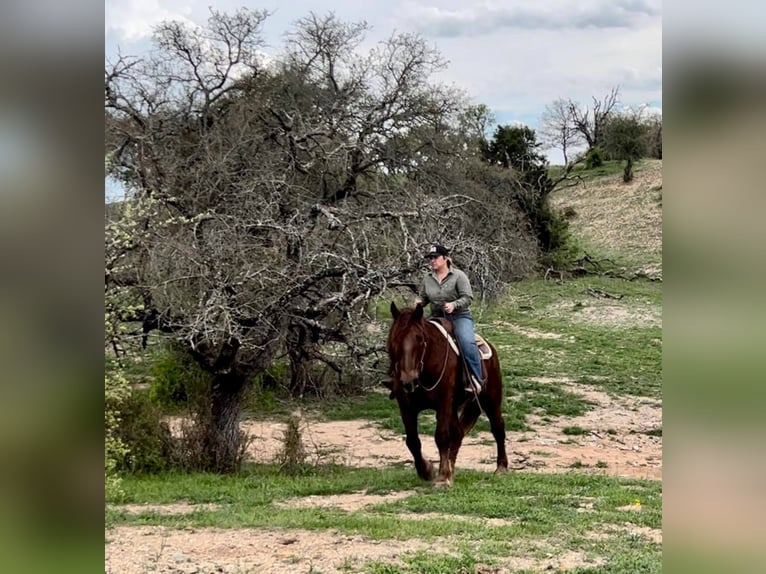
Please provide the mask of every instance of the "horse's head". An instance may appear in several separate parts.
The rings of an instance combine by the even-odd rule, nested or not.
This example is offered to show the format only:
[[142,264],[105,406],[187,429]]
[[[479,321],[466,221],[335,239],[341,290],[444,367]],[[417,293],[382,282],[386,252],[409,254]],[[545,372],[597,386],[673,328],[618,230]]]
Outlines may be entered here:
[[393,377],[401,382],[407,387],[412,388],[419,377],[422,369],[426,348],[426,339],[422,305],[418,304],[413,308],[399,310],[392,301],[391,306],[391,313],[394,320],[389,332],[387,347],[393,369]]

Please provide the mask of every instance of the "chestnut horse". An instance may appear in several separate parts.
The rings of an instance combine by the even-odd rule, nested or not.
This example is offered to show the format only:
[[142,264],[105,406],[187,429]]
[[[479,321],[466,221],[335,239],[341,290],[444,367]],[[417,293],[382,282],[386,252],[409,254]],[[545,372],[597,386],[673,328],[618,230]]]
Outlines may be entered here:
[[[501,372],[496,350],[490,345],[492,356],[482,361],[486,381],[478,398],[465,390],[467,380],[463,363],[440,330],[431,321],[424,318],[423,307],[419,304],[412,308],[399,310],[393,302],[390,307],[393,319],[388,336],[387,349],[391,363],[390,377],[385,383],[391,390],[390,398],[396,398],[406,434],[406,444],[412,454],[418,475],[425,480],[434,480],[433,465],[423,457],[418,432],[418,416],[421,411],[432,408],[436,413],[436,425],[435,440],[440,456],[438,475],[435,484],[439,486],[452,486],[455,462],[465,434],[472,429],[482,409],[488,417],[497,447],[497,473],[507,472],[508,464],[505,446],[505,424],[501,411],[503,396]],[[448,320],[439,320],[450,335],[453,327]]]

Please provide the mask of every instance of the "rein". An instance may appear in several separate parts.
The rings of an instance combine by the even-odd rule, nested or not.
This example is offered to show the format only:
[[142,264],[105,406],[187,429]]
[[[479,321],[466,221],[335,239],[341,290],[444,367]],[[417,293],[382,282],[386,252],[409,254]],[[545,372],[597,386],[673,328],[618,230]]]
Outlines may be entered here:
[[[429,392],[433,390],[438,386],[442,379],[446,369],[446,365],[449,356],[450,348],[448,344],[445,355],[443,366],[439,377],[436,382],[431,388],[423,387],[426,392]],[[420,364],[420,371],[422,374],[424,367],[424,360],[427,348],[427,342],[424,340],[423,352],[421,357]]]

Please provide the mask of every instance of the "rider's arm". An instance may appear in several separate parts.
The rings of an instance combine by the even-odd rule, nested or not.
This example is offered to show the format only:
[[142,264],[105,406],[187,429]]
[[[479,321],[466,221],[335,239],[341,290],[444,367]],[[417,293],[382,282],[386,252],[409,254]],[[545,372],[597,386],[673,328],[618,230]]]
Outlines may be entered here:
[[469,307],[473,298],[473,294],[471,286],[467,276],[461,271],[457,276],[456,286],[457,296],[456,300],[454,301],[455,311],[465,309]]
[[419,302],[422,306],[426,306],[430,301],[426,291],[425,280],[421,283],[420,291],[418,298],[414,301],[417,303]]

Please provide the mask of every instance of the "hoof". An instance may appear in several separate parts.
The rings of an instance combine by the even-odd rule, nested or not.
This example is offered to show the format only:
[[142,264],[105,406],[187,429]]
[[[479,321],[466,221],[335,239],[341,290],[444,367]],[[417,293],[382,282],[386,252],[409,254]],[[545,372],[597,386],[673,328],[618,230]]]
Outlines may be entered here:
[[506,466],[498,466],[495,471],[495,474],[504,474],[508,473],[508,467]]
[[432,463],[428,462],[426,466],[422,469],[418,469],[418,474],[420,478],[426,481],[432,481],[434,478],[434,468]]
[[450,488],[452,485],[452,480],[450,479],[442,479],[440,478],[434,482],[434,487],[437,488]]

